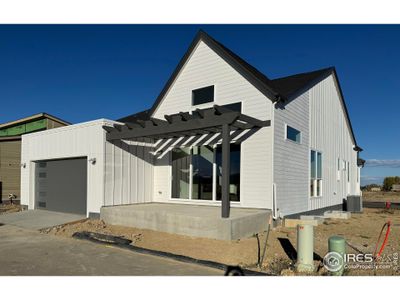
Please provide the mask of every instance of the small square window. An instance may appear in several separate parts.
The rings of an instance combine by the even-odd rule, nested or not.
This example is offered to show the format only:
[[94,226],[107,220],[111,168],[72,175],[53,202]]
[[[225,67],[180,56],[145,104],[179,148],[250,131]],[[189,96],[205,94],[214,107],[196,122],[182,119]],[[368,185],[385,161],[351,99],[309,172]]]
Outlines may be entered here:
[[301,132],[298,130],[294,128],[287,125],[286,128],[286,139],[293,141],[297,143],[300,143],[301,141]]
[[240,102],[236,102],[238,103],[232,103],[224,105],[221,106],[224,107],[233,111],[240,112],[241,112],[242,108],[242,103]]
[[210,86],[206,87],[198,89],[192,91],[192,105],[198,105],[206,103],[213,102],[214,100],[214,86]]

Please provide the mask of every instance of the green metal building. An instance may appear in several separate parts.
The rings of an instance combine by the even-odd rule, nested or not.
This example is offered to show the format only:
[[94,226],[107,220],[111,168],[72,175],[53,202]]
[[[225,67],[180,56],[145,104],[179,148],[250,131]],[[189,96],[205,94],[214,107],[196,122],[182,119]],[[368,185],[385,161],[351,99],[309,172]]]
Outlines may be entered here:
[[0,200],[3,202],[9,201],[10,198],[18,202],[20,201],[20,197],[21,147],[21,136],[25,134],[59,127],[69,125],[69,123],[46,113],[39,113],[25,118],[0,124]]

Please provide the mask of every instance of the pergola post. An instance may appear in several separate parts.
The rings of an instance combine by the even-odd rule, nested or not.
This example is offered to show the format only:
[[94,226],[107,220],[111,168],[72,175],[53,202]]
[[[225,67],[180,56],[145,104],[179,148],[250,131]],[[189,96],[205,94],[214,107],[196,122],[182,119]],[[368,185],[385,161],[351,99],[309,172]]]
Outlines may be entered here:
[[230,128],[229,124],[223,124],[222,127],[222,192],[221,190],[222,198],[222,207],[221,214],[222,218],[229,218],[230,210],[230,199],[229,195],[230,177]]

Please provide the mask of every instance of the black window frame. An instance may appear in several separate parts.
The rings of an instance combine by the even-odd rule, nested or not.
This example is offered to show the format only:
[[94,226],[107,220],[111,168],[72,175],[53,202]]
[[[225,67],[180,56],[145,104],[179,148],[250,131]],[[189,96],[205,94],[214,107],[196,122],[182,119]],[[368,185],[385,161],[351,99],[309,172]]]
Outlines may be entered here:
[[[301,144],[302,140],[302,135],[301,131],[287,124],[286,123],[285,130],[285,139],[292,142],[299,144]],[[288,132],[289,134],[289,129],[291,129],[297,132],[296,137],[298,134],[299,139],[298,141],[295,139],[290,138]]]
[[223,107],[229,109],[233,111],[240,112],[241,114],[242,110],[242,102],[235,102],[233,103],[226,104],[224,105],[220,105]]
[[[213,85],[209,85],[211,86],[208,86],[192,90],[192,106],[196,106],[209,103],[214,102],[215,98],[215,86]],[[195,97],[196,97],[195,93],[207,93],[208,88],[209,89],[212,88],[212,99],[210,100],[203,100],[208,98],[207,95],[200,95],[197,97],[201,97],[205,99],[196,100],[198,101],[195,104]]]

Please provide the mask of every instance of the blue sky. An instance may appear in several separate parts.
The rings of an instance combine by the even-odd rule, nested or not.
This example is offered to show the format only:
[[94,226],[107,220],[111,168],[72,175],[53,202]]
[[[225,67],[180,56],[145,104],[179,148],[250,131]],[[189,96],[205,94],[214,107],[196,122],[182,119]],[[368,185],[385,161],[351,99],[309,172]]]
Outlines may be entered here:
[[400,86],[400,58],[400,26],[355,25],[83,25],[0,25],[0,104],[0,123],[20,118],[39,112],[47,112],[74,123],[100,118],[115,119],[150,107],[187,48],[197,31],[201,28],[271,78],[332,66],[336,67],[348,107],[358,144],[366,150],[360,155],[368,161],[362,172],[362,183],[379,182],[384,176],[400,175],[400,151],[399,126],[400,104],[398,90]]

